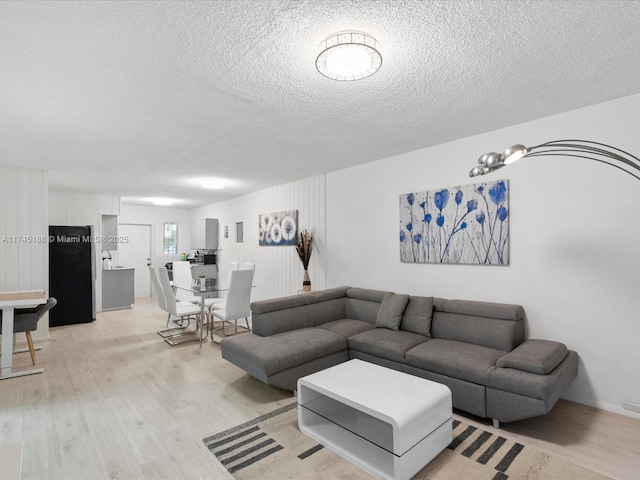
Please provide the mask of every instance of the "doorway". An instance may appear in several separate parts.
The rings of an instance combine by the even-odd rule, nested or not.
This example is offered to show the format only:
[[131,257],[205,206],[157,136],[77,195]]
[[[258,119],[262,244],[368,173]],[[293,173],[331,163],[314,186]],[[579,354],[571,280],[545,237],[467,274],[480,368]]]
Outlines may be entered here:
[[118,257],[120,265],[130,266],[134,267],[134,297],[151,297],[151,285],[149,271],[148,267],[151,263],[151,225],[129,224],[119,224],[119,236],[128,238],[128,241],[119,243],[118,248]]

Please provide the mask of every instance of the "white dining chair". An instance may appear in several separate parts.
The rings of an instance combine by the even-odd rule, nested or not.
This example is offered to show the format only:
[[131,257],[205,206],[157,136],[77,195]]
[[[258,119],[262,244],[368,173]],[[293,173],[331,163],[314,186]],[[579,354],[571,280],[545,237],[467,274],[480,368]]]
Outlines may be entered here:
[[[225,289],[229,288],[231,273],[239,269],[239,262],[229,262],[228,267],[221,271],[218,279],[217,288],[222,290],[218,292],[218,298],[211,298],[205,299],[205,308],[207,309],[209,319],[211,316],[210,309],[217,308],[224,308],[226,301],[226,293]],[[196,298],[196,302],[200,303],[200,298]]]
[[[208,306],[209,310],[209,318],[211,315],[211,309],[222,309],[226,308],[226,298],[223,298],[218,301],[214,302]],[[241,270],[249,270],[254,272],[254,278],[255,276],[255,263],[244,263]],[[239,265],[237,262],[231,262],[235,265]],[[235,270],[239,270],[236,267]],[[221,292],[224,293],[226,292]]]
[[158,277],[157,267],[149,266],[150,277],[156,292],[157,301],[160,308],[167,313],[167,319],[165,329],[157,331],[158,334],[164,338],[175,334],[183,330],[189,326],[190,322],[190,318],[184,319],[181,318],[172,320],[171,315],[168,310],[164,291]]
[[189,331],[184,328],[180,332],[166,336],[164,340],[171,345],[176,345],[181,342],[177,342],[174,340],[187,335],[196,335],[201,331],[199,323],[205,320],[200,318],[201,310],[200,306],[194,303],[188,302],[177,302],[175,294],[169,280],[167,269],[164,267],[157,267],[156,272],[161,289],[164,294],[166,306],[166,310],[169,314],[171,320],[184,319],[188,320],[193,316],[197,318],[196,329]]
[[[193,283],[193,279],[190,262],[185,261],[173,261],[173,283],[176,299],[179,302],[199,303],[199,297],[190,291],[184,290],[186,288],[190,288]],[[184,288],[178,288],[177,287],[178,285]]]
[[[215,308],[211,310],[212,320],[218,320],[222,322],[220,327],[214,330],[221,331],[224,336],[228,335],[225,329],[227,323],[233,322],[234,334],[238,334],[238,319],[244,318],[246,323],[246,328],[250,331],[248,319],[250,312],[250,299],[254,272],[251,270],[236,270],[231,273],[231,280],[224,309]],[[212,331],[212,340],[213,338],[213,328]]]
[[255,263],[249,263],[245,262],[242,269],[245,270],[251,270],[255,272]]
[[177,330],[184,327],[180,325],[175,325],[175,327],[170,327],[171,319],[170,313],[168,314],[165,296],[161,285],[160,284],[157,273],[157,267],[149,266],[150,277],[156,292],[156,295],[159,307],[164,311],[167,312],[167,321],[165,330],[161,330],[156,332],[163,337],[167,335],[172,331]]

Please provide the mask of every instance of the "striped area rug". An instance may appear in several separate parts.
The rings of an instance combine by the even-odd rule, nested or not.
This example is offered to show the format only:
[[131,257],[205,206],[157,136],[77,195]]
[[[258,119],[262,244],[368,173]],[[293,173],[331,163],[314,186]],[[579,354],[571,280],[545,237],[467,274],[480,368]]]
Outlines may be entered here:
[[[296,402],[279,409],[233,428],[205,438],[203,442],[232,475],[239,480],[279,480],[289,478],[299,480],[354,479],[371,479],[369,475],[298,431]],[[524,480],[543,479],[582,480],[605,480],[604,476],[501,436],[453,419],[453,441],[444,451],[413,478],[419,480],[458,480],[462,479],[495,480],[520,479]]]

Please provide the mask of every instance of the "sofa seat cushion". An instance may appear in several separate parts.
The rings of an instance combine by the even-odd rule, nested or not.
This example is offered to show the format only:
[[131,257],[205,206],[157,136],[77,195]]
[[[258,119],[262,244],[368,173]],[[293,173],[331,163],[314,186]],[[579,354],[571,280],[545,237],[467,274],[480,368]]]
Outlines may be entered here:
[[268,376],[325,356],[347,349],[347,342],[343,336],[325,329],[315,328],[305,328],[266,337],[262,337],[252,334],[242,334],[223,339],[220,347],[229,355],[241,362],[249,365]]
[[405,352],[422,343],[429,341],[427,337],[410,332],[400,331],[396,331],[384,328],[377,328],[349,337],[348,342],[349,349],[372,355],[401,363],[405,363]]
[[375,326],[370,323],[359,320],[349,319],[338,320],[329,322],[316,326],[319,328],[328,330],[338,334],[346,338],[348,338],[354,335],[370,330],[375,329]]
[[405,355],[407,364],[419,368],[451,377],[480,384],[486,384],[490,373],[494,368],[499,358],[503,356],[506,352],[487,347],[450,340],[433,339],[407,351]]

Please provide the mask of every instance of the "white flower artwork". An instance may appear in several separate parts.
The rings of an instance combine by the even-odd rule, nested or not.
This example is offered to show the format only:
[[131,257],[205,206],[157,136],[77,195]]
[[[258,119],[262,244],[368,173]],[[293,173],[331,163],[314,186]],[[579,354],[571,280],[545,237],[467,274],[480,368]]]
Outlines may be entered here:
[[297,222],[298,210],[286,211],[259,215],[259,246],[280,246],[295,245],[297,236]]

